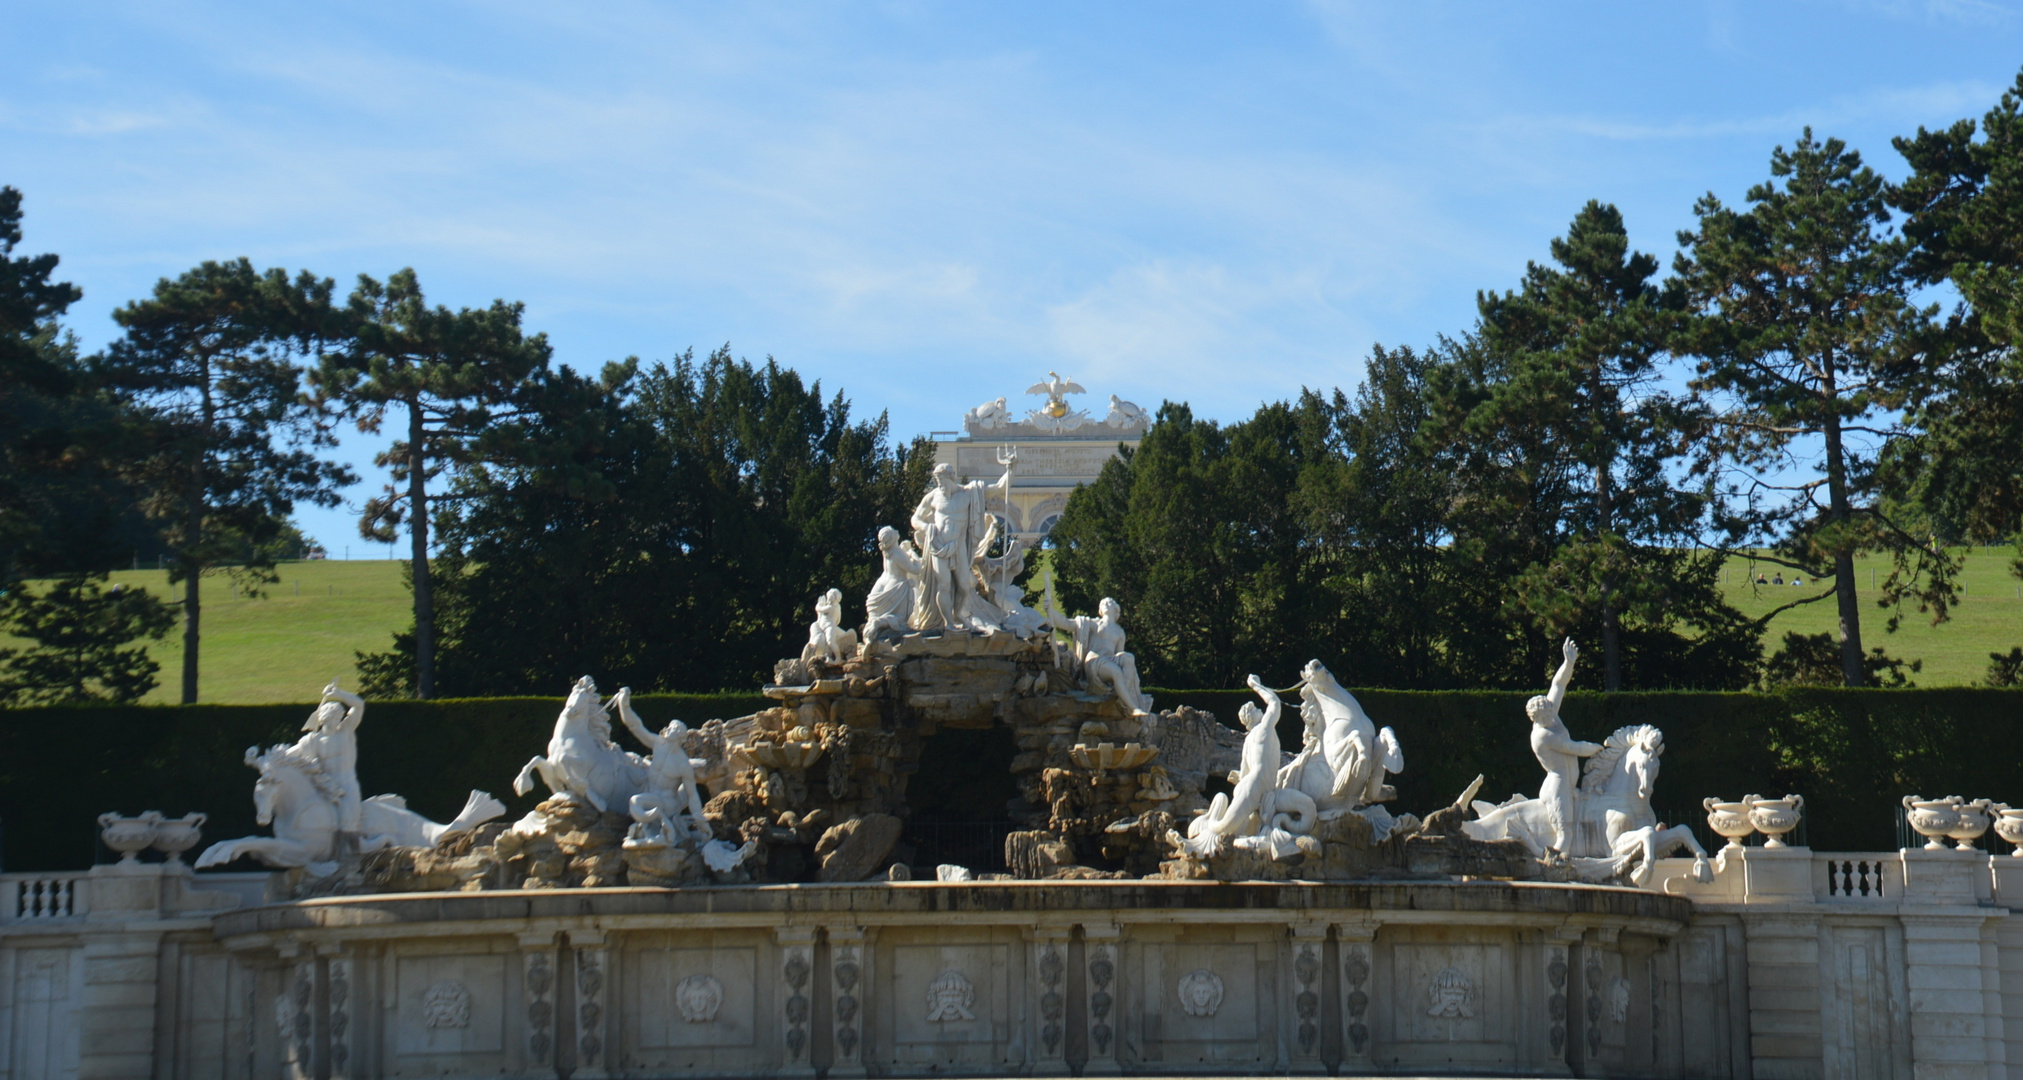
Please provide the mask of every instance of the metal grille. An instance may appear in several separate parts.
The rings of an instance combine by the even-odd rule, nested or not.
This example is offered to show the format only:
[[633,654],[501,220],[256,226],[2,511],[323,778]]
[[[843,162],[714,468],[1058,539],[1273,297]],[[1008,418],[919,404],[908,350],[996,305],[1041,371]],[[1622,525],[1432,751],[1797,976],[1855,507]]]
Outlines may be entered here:
[[932,867],[942,864],[962,865],[977,874],[1005,872],[1004,848],[1006,836],[1018,827],[1009,820],[987,821],[945,821],[916,819],[907,823],[902,841],[914,847],[913,866]]

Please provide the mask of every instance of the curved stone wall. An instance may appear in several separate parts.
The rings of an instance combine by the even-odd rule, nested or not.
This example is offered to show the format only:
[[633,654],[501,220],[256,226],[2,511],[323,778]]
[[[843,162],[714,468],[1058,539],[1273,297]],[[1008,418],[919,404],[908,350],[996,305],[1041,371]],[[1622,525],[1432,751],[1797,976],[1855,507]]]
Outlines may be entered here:
[[[1214,884],[1121,881],[558,890],[330,898],[219,914],[210,925],[217,945],[255,973],[274,1009],[254,1013],[280,1074],[381,1076],[972,1075],[1374,1070],[1481,1071],[1531,1075],[1677,1073],[1685,1020],[1722,1006],[1682,976],[1678,943],[1688,938],[1692,903],[1642,890],[1519,883]],[[1725,1041],[1725,1029],[1693,1037]]]

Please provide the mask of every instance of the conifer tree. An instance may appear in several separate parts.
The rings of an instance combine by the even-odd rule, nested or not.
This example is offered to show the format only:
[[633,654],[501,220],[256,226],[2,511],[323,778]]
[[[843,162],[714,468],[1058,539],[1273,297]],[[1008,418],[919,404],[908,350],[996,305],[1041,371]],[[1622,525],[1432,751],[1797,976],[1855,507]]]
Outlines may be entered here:
[[234,560],[246,560],[228,569],[250,588],[274,580],[271,556],[261,554],[261,544],[281,531],[297,500],[335,506],[338,488],[351,480],[346,468],[318,456],[332,441],[319,413],[302,397],[300,362],[328,326],[332,282],[303,272],[292,280],[279,268],[261,273],[243,258],[228,263],[206,262],[175,279],[160,279],[149,298],[124,305],[113,316],[125,332],[94,364],[96,380],[124,400],[134,456],[127,468],[174,559],[170,580],[181,582],[184,635],[181,701],[198,701],[203,577]]
[[0,705],[11,707],[97,703],[119,704],[136,702],[156,686],[159,666],[143,648],[126,648],[138,639],[161,639],[176,621],[173,611],[143,589],[118,586],[104,588],[104,573],[66,575],[39,592],[18,584],[0,595],[0,619],[14,636],[34,643],[24,650],[0,649]]
[[1662,633],[1683,616],[1722,625],[1734,619],[1711,589],[1709,559],[1686,557],[1705,514],[1705,501],[1672,474],[1691,437],[1692,409],[1657,389],[1667,318],[1681,306],[1677,289],[1661,290],[1653,281],[1658,259],[1630,249],[1622,216],[1614,206],[1590,201],[1575,217],[1565,236],[1551,242],[1552,265],[1529,264],[1520,289],[1478,294],[1480,347],[1499,357],[1499,371],[1463,423],[1463,431],[1478,434],[1515,426],[1540,428],[1572,467],[1552,524],[1557,544],[1548,556],[1524,569],[1515,584],[1516,602],[1540,623],[1547,641],[1593,627],[1599,638],[1604,689],[1623,689],[1625,619]]
[[360,528],[363,536],[391,544],[404,524],[410,539],[410,579],[413,601],[414,694],[425,699],[435,694],[437,633],[434,572],[430,562],[433,500],[429,484],[445,471],[494,457],[517,435],[512,422],[522,417],[551,357],[545,334],[525,335],[520,324],[524,305],[497,300],[484,309],[429,307],[414,271],[407,267],[383,283],[362,274],[348,302],[348,335],[341,347],[326,354],[313,377],[319,398],[355,416],[361,431],[379,432],[390,409],[397,411],[393,445],[375,459],[393,475],[383,494],[368,501]]
[[1944,363],[1930,365],[1906,403],[1907,417],[1919,436],[1901,444],[1889,465],[1898,488],[1923,507],[1949,539],[1986,543],[2015,539],[2023,526],[2023,382],[2023,246],[2023,72],[1978,125],[1967,118],[1939,131],[1920,130],[1894,143],[1912,167],[1912,175],[1889,193],[1891,204],[1907,214],[1902,234],[1916,244],[1910,253],[1911,272],[1921,285],[1953,281],[1967,302],[1946,321]]
[[1940,551],[1894,522],[1879,500],[1877,461],[1904,432],[1893,418],[1928,357],[1931,310],[1912,303],[1911,245],[1890,231],[1885,181],[1838,139],[1816,140],[1809,127],[1795,146],[1772,153],[1771,181],[1750,188],[1747,209],[1731,209],[1710,193],[1696,203],[1697,229],[1680,233],[1675,270],[1695,309],[1679,340],[1682,350],[1698,357],[1696,388],[1721,396],[1718,450],[1747,473],[1733,491],[1737,524],[1776,541],[1773,559],[1832,586],[1800,603],[1835,597],[1843,684],[1858,687],[1868,682],[1854,558],[1866,550],[1886,550],[1896,557],[1896,569],[1882,590],[1885,603],[1911,595],[1943,616],[1951,595],[1952,565]]

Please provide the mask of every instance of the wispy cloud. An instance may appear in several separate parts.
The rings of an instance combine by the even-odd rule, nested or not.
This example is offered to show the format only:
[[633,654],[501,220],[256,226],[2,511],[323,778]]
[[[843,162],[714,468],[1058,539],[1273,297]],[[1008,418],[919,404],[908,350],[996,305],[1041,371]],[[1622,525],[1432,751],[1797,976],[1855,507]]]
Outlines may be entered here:
[[459,305],[518,298],[573,364],[731,341],[740,352],[777,355],[872,412],[891,407],[898,436],[953,425],[963,409],[1066,364],[1096,393],[1184,400],[1223,420],[1306,385],[1353,385],[1371,341],[1418,344],[1469,325],[1476,288],[1508,286],[1589,196],[1619,201],[1636,227],[1666,238],[1700,191],[1760,173],[1769,148],[1808,123],[1880,155],[1889,135],[1985,111],[2011,77],[2023,34],[2001,5],[1538,9],[1316,1],[1291,7],[867,7],[504,4],[324,9],[233,3],[86,13],[46,5],[20,20],[42,51],[0,71],[0,160],[29,195],[29,244],[53,246],[88,293],[77,324],[89,345],[105,340],[109,308],[200,259],[238,255],[348,278],[416,265],[434,300]]

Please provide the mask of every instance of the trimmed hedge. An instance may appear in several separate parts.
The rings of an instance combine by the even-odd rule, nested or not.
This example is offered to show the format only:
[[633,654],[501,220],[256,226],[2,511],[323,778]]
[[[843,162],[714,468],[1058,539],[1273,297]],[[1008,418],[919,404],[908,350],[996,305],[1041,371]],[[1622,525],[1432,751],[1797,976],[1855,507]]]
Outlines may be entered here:
[[[1563,712],[1574,736],[1598,741],[1620,725],[1648,722],[1664,730],[1667,745],[1657,789],[1658,809],[1669,821],[1698,821],[1704,795],[1804,794],[1811,845],[1821,850],[1885,850],[1896,846],[1895,812],[1902,794],[1960,795],[2023,801],[2023,689],[1948,688],[1896,690],[1795,689],[1773,693],[1662,692],[1570,695]],[[250,796],[253,775],[241,762],[245,747],[293,740],[311,705],[213,706],[200,705],[30,709],[0,712],[0,821],[5,823],[4,866],[11,870],[53,870],[88,866],[96,851],[96,816],[105,811],[207,812],[206,841],[257,833]],[[360,780],[367,794],[400,792],[415,810],[441,821],[455,815],[472,787],[489,791],[521,814],[545,793],[515,799],[509,785],[522,764],[543,750],[561,701],[555,697],[371,703],[360,737]],[[1478,772],[1488,778],[1482,797],[1497,801],[1516,791],[1536,791],[1541,773],[1529,750],[1522,692],[1358,690],[1356,694],[1376,722],[1396,728],[1408,759],[1395,808],[1423,814],[1450,802]],[[656,726],[677,715],[692,723],[749,713],[768,704],[757,694],[640,696],[641,717]],[[970,818],[989,808],[962,805],[963,788],[921,776],[912,784],[918,816]],[[1160,708],[1194,705],[1231,724],[1248,691],[1152,691]],[[1003,756],[1004,762],[964,761],[995,776],[1009,771],[1010,740],[977,738],[962,743],[960,756]],[[1299,718],[1289,709],[1280,731],[1287,749],[1298,747]]]
[[[96,817],[109,809],[130,815],[154,808],[175,817],[194,809],[208,814],[203,843],[269,831],[255,824],[251,793],[256,774],[242,762],[245,748],[294,741],[314,704],[199,706],[56,707],[0,711],[0,824],[4,824],[4,868],[11,871],[73,869],[91,865],[98,851]],[[517,818],[547,795],[541,785],[528,797],[514,797],[511,782],[528,759],[544,752],[563,699],[531,697],[370,702],[359,735],[359,778],[365,794],[400,793],[416,811],[441,822],[456,816],[474,787],[499,797]],[[656,727],[677,716],[693,724],[748,714],[769,704],[761,694],[637,695],[634,700],[642,719]],[[631,746],[631,737],[617,724],[616,737]]]

